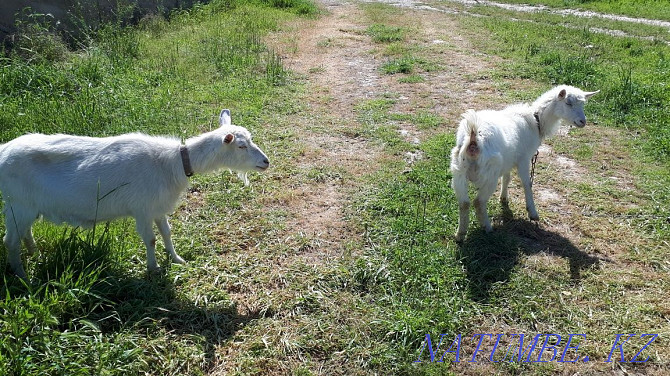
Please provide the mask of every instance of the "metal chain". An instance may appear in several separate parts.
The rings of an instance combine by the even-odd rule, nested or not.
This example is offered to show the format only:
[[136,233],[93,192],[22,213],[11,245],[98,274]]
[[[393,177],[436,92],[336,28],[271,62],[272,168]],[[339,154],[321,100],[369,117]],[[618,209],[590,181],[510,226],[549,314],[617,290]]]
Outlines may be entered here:
[[534,155],[531,160],[531,173],[530,178],[531,188],[533,185],[534,179],[534,175],[535,167],[539,153],[539,149]]

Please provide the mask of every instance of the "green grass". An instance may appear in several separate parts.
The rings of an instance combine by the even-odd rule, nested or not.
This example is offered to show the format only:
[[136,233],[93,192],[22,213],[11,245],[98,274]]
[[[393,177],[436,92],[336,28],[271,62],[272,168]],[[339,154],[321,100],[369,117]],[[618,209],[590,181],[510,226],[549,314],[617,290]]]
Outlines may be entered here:
[[[387,75],[402,74],[409,75],[400,79],[402,82],[413,83],[422,82],[422,78],[418,74],[414,74],[418,68],[425,73],[437,70],[437,64],[424,58],[421,49],[415,45],[406,42],[406,35],[409,29],[402,26],[392,26],[382,23],[376,23],[366,28],[366,34],[370,36],[373,42],[386,45],[380,53],[388,59],[380,67],[380,71]],[[386,19],[389,15],[397,12],[395,9],[386,7],[382,4],[376,4],[367,4],[363,6],[367,17],[371,20],[377,20]]]
[[[269,151],[270,158],[279,161],[297,151],[292,147],[273,148],[287,138],[287,128],[273,131],[260,125],[280,114],[295,111],[299,107],[290,94],[296,88],[278,53],[263,43],[263,36],[278,29],[280,24],[301,15],[314,15],[317,9],[312,2],[296,1],[259,2],[216,1],[171,14],[169,21],[159,17],[144,20],[136,27],[103,26],[83,49],[55,51],[52,44],[58,37],[31,38],[30,48],[0,59],[0,103],[1,143],[28,132],[55,133],[102,136],[133,132],[191,137],[215,126],[216,115],[223,106],[232,110],[233,121],[250,129],[258,143]],[[231,337],[236,330],[263,314],[257,311],[241,316],[228,295],[214,282],[172,264],[159,252],[159,263],[167,268],[164,273],[147,274],[143,247],[131,220],[123,220],[90,232],[38,222],[34,229],[40,252],[24,259],[30,281],[27,285],[6,273],[0,288],[0,337],[0,373],[18,375],[51,374],[121,374],[205,374],[215,361],[214,348]],[[241,189],[235,177],[228,175],[193,178],[193,189],[214,192],[186,212],[200,220],[173,219],[175,246],[197,271],[214,258],[221,247],[212,232],[220,231],[210,223],[236,223],[240,211],[257,216],[260,205],[249,190]],[[259,233],[250,229],[236,236],[237,246],[254,243]],[[33,34],[44,31],[37,26]]]
[[606,0],[502,0],[501,3],[521,4],[544,5],[554,8],[563,8],[587,10],[603,13],[615,14],[652,19],[666,20],[670,20],[670,10],[666,1],[662,0],[620,0],[616,1]]
[[[587,333],[579,354],[590,355],[595,372],[612,370],[604,361],[615,333],[666,332],[670,181],[668,169],[667,47],[662,43],[594,34],[572,17],[559,22],[550,16],[510,22],[505,11],[480,11],[485,17],[439,14],[461,24],[459,33],[474,50],[459,50],[487,60],[492,68],[471,82],[493,78],[482,86],[495,91],[492,108],[518,100],[530,100],[556,82],[603,90],[586,105],[587,118],[600,124],[549,141],[556,154],[574,159],[588,174],[582,181],[559,180],[544,154],[537,167],[537,183],[554,189],[567,203],[562,213],[539,207],[544,222],[539,226],[526,220],[522,203],[505,208],[492,199],[488,210],[496,220],[494,234],[486,234],[473,223],[465,243],[458,245],[450,238],[457,225],[457,206],[450,185],[449,152],[454,143],[453,121],[433,109],[452,105],[446,93],[420,92],[436,76],[451,76],[446,67],[435,63],[443,52],[424,47],[426,40],[415,12],[379,4],[363,4],[363,24],[401,30],[403,38],[374,45],[372,54],[391,60],[404,60],[413,72],[397,79],[427,84],[395,87],[373,98],[354,100],[353,117],[343,125],[341,113],[323,113],[283,64],[280,53],[264,44],[265,35],[296,19],[296,14],[314,15],[316,9],[302,1],[213,2],[163,18],[144,19],[136,28],[103,28],[88,48],[76,51],[43,50],[38,39],[28,55],[5,57],[0,64],[1,142],[27,132],[70,133],[100,136],[136,131],[187,138],[213,127],[220,107],[231,108],[234,123],[248,127],[273,162],[272,172],[252,176],[252,187],[243,189],[233,175],[194,176],[187,198],[172,218],[175,247],[190,264],[172,266],[163,252],[157,252],[165,272],[147,275],[144,248],[129,220],[98,226],[96,233],[41,223],[34,227],[41,254],[25,257],[31,284],[25,284],[6,273],[0,291],[0,374],[127,374],[196,375],[214,373],[251,374],[381,373],[386,374],[546,374],[583,372],[553,364],[494,363],[481,370],[468,363],[428,363],[415,364],[426,333],[471,336],[475,333]],[[291,205],[300,205],[304,191],[323,189],[328,183],[340,189],[347,223],[340,243],[327,241],[296,224]],[[362,142],[382,155],[368,176],[357,177],[336,163],[309,164],[318,147],[297,141],[306,133]],[[652,365],[616,364],[627,373],[663,368],[669,341],[661,337],[649,352]],[[419,145],[407,141],[399,131],[407,126],[422,137]],[[567,225],[574,238],[545,229],[555,223]],[[324,49],[340,48],[337,40],[326,39],[316,46]],[[408,151],[423,157],[409,166],[402,160]],[[621,173],[628,187],[621,187],[611,176]],[[607,139],[593,129],[611,129]],[[308,73],[316,76],[326,70],[317,66]],[[401,88],[413,90],[409,101]],[[575,21],[577,28],[561,26]]]
[[391,75],[400,73],[415,77],[417,75],[412,75],[418,68],[423,72],[431,72],[437,70],[437,64],[427,60],[425,58],[419,57],[417,53],[410,53],[397,57],[391,58],[386,62],[380,66],[380,70],[385,74]]
[[400,78],[397,82],[404,83],[419,83],[427,81],[421,75],[415,74],[411,74],[411,75],[404,77]]
[[366,34],[372,38],[373,42],[378,43],[388,43],[401,41],[405,39],[405,30],[400,27],[395,27],[382,24],[373,24],[366,29]]

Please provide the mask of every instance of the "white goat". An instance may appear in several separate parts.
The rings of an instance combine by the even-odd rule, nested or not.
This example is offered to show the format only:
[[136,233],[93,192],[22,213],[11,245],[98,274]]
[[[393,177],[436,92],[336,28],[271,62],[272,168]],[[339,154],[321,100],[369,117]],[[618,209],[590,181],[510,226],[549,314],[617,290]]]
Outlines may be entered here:
[[187,140],[184,147],[178,139],[151,136],[136,133],[104,138],[81,137],[77,136],[31,134],[22,136],[0,146],[0,189],[3,195],[6,232],[4,239],[10,265],[17,276],[25,278],[26,274],[22,265],[20,251],[21,239],[32,253],[36,248],[31,229],[33,222],[40,216],[57,224],[65,222],[75,226],[91,227],[97,223],[124,217],[134,217],[137,231],[146,245],[148,270],[158,269],[155,253],[156,238],[152,227],[155,222],[163,239],[166,250],[177,264],[186,262],[174,251],[167,215],[175,209],[181,194],[188,187],[188,177],[195,173],[205,173],[224,168],[237,171],[247,184],[246,173],[253,170],[264,171],[270,166],[265,154],[252,141],[250,133],[244,128],[232,125],[229,110],[223,110],[219,117],[220,128]]
[[479,190],[474,202],[475,211],[479,222],[487,232],[491,232],[492,228],[487,212],[486,206],[489,199],[496,189],[498,180],[502,176],[501,202],[507,202],[511,170],[516,166],[525,194],[526,207],[531,220],[540,220],[532,197],[530,170],[531,160],[544,139],[555,134],[562,122],[582,128],[587,124],[583,109],[585,100],[598,92],[585,92],[572,86],[558,86],[545,93],[531,104],[519,104],[510,106],[500,111],[487,110],[479,111],[469,110],[464,114],[457,131],[457,144],[452,150],[451,159],[452,185],[459,204],[459,225],[455,236],[457,241],[463,240],[468,229],[470,201],[468,195],[468,181],[472,182]]

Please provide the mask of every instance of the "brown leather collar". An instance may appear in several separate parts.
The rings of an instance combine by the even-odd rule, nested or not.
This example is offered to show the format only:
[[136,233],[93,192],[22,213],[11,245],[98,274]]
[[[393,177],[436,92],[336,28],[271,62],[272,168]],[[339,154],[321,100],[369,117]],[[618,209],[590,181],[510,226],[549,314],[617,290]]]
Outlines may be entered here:
[[191,177],[194,173],[190,162],[190,158],[188,150],[186,146],[182,145],[181,147],[180,145],[180,152],[183,166],[184,172],[187,177]]

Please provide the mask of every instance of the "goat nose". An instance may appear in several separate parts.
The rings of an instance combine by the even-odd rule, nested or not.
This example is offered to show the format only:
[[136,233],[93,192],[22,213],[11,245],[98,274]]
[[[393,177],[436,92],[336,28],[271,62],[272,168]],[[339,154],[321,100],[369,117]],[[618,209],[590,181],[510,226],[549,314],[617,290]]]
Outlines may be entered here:
[[269,161],[266,157],[263,161],[263,163],[269,166]]

